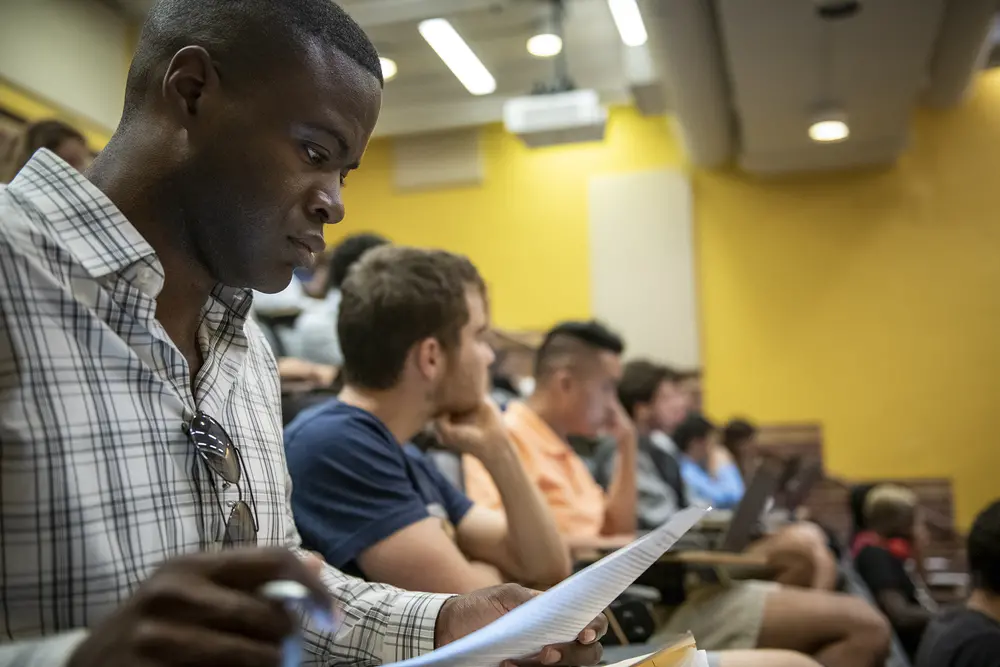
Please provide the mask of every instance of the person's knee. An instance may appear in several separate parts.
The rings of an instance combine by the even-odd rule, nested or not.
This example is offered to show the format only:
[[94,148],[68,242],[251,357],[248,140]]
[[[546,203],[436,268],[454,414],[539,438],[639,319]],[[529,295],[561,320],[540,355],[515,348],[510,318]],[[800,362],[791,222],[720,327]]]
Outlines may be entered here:
[[889,622],[877,609],[863,600],[854,597],[852,601],[854,608],[850,610],[849,616],[852,620],[852,640],[857,644],[863,646],[869,650],[871,654],[881,659],[887,657],[890,651],[892,632]]

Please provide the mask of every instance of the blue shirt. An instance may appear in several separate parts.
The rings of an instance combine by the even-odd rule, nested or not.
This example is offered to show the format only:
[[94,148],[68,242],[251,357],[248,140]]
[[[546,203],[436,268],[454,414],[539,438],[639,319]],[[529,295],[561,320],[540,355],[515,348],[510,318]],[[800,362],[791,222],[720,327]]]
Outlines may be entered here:
[[690,499],[694,504],[710,505],[716,509],[733,509],[738,505],[745,492],[744,484],[738,468],[733,462],[720,468],[714,477],[698,464],[687,456],[681,456],[681,474]]
[[351,574],[364,576],[356,561],[361,553],[400,530],[431,516],[436,516],[456,527],[472,506],[472,502],[450,484],[421,451],[412,444],[401,446],[384,424],[371,413],[333,399],[302,412],[285,428],[285,444],[288,468],[292,479],[292,510],[305,548],[319,552],[329,564]]

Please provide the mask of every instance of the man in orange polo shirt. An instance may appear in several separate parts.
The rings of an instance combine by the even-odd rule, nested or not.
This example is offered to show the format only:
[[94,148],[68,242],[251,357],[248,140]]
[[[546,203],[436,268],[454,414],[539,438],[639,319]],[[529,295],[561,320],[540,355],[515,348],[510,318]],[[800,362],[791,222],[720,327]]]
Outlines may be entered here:
[[[552,509],[561,532],[569,544],[593,542],[602,536],[633,534],[636,524],[636,434],[617,397],[617,383],[622,372],[620,357],[624,347],[620,338],[595,321],[562,323],[547,334],[536,356],[536,392],[525,402],[511,405],[504,417],[510,439],[527,472]],[[759,648],[787,649],[809,654],[825,667],[874,667],[884,664],[889,648],[889,628],[884,618],[864,600],[830,592],[783,587],[773,582],[735,582],[716,586],[700,586],[687,591],[687,600],[679,606],[659,609],[661,637],[692,631],[700,647],[712,651]],[[619,458],[607,493],[602,492],[585,465],[566,442],[567,435],[595,436],[604,431],[617,439]],[[492,480],[479,462],[465,457],[466,492],[475,503],[501,510],[503,506]]]
[[[617,385],[622,373],[621,355],[625,348],[622,339],[597,322],[567,322],[547,333],[536,366],[536,392],[524,403],[512,403],[503,417],[509,436],[529,476],[541,490],[554,514],[559,530],[569,544],[590,541],[601,535],[633,534],[636,529],[636,433],[617,397]],[[566,441],[568,435],[596,436],[602,431],[614,436],[618,444],[618,464],[607,493],[598,485],[584,463]],[[485,468],[478,460],[467,456],[464,463],[466,492],[478,504],[496,509],[503,509],[499,492]]]

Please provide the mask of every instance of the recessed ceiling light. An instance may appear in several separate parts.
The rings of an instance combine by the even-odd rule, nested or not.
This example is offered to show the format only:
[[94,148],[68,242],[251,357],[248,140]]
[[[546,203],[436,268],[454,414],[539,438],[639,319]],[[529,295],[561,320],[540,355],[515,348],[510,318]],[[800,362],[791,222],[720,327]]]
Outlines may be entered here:
[[636,0],[607,0],[613,18],[622,40],[628,46],[640,46],[646,43],[648,35]]
[[473,95],[485,95],[493,93],[496,88],[496,82],[494,78],[448,20],[441,18],[423,20],[418,26],[418,31],[466,89]]
[[842,141],[848,138],[850,131],[846,122],[838,119],[827,119],[815,122],[809,127],[808,134],[813,141],[824,143],[830,143]]
[[389,58],[381,57],[379,58],[383,79],[386,81],[392,80],[396,75],[398,70],[396,62]]
[[559,35],[551,33],[541,33],[533,36],[527,42],[527,49],[530,54],[537,57],[551,57],[557,55],[562,51],[563,43],[562,39]]

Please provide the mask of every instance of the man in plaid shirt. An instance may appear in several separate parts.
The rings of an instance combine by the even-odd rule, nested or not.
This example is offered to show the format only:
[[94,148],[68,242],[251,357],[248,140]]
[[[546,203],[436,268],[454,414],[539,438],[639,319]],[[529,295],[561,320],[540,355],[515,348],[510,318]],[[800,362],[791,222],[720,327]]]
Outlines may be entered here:
[[[532,596],[527,590],[508,585],[457,598],[408,592],[356,580],[302,554],[289,508],[275,361],[249,317],[250,289],[276,292],[324,246],[322,227],[344,218],[341,188],[348,173],[357,168],[379,113],[382,80],[377,53],[360,28],[329,0],[160,0],[150,12],[129,74],[124,114],[118,131],[84,177],[48,151],[38,152],[0,196],[0,667],[66,665],[77,667],[277,665],[293,619],[257,594],[262,585],[280,578],[303,583],[324,609],[336,599],[345,621],[337,634],[306,627],[307,663],[378,665],[420,654],[476,630]],[[575,642],[546,648],[534,659],[544,664],[591,664],[598,660],[605,621],[596,619]]]

